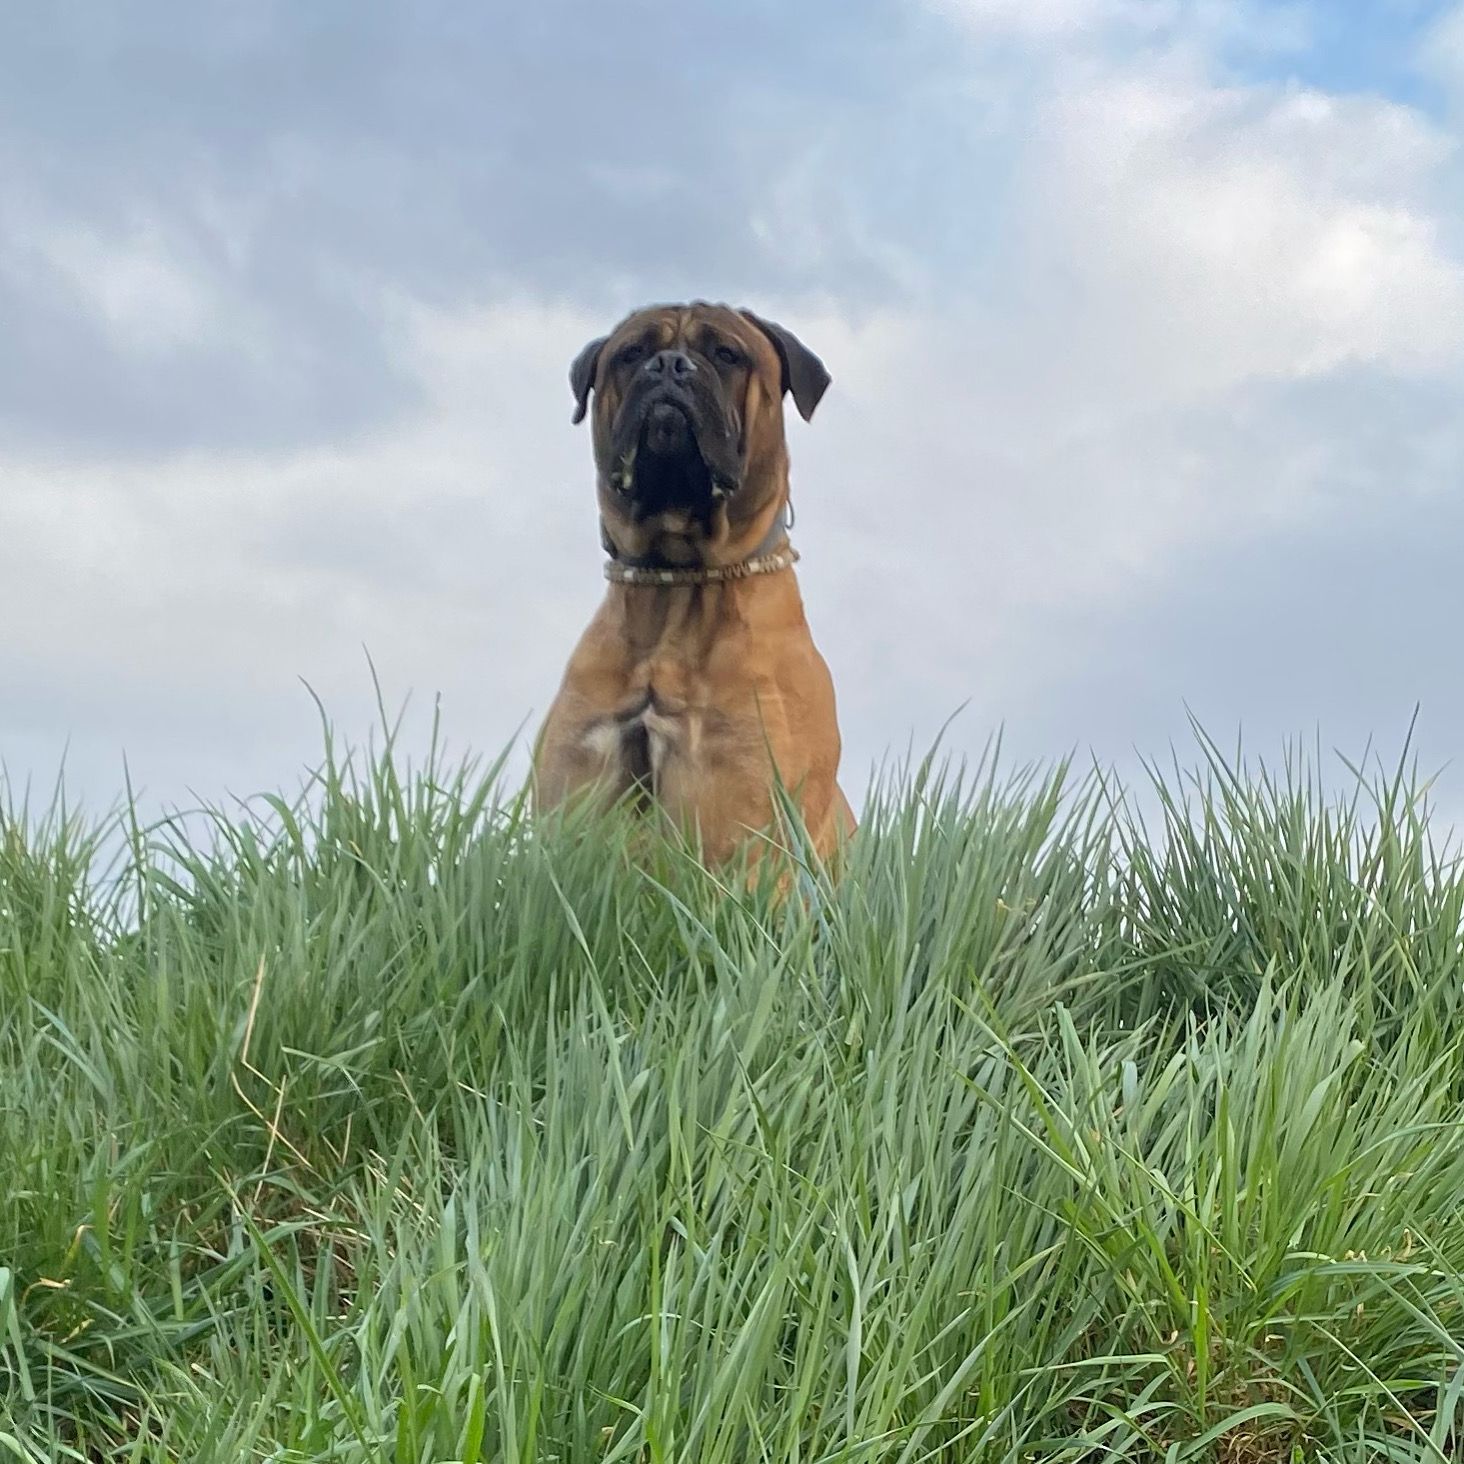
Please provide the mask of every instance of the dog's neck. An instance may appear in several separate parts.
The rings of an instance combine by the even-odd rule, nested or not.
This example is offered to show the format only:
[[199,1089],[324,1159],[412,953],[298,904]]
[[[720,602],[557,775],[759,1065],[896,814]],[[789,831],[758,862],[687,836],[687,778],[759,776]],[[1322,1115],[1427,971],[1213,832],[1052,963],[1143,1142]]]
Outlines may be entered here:
[[792,523],[791,506],[785,501],[776,514],[762,540],[742,560],[722,565],[695,565],[675,564],[658,555],[636,557],[620,554],[601,521],[602,546],[610,557],[604,569],[606,579],[616,584],[661,586],[707,584],[779,572],[792,567],[799,557],[787,539]]

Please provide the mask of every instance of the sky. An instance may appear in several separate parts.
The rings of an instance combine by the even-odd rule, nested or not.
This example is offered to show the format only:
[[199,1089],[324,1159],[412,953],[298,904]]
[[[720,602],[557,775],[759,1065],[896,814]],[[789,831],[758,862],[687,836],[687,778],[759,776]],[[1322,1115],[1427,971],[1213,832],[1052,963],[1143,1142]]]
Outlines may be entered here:
[[56,2],[0,9],[0,759],[15,790],[65,774],[72,796],[100,809],[130,781],[156,807],[294,787],[321,749],[317,696],[344,740],[362,742],[378,719],[374,678],[418,745],[437,700],[449,748],[493,755],[512,745],[516,771],[602,585],[588,432],[571,426],[567,365],[581,346],[639,304],[701,296],[747,306],[790,327],[825,359],[834,383],[809,425],[789,413],[799,571],[811,626],[839,688],[846,785],[857,802],[877,761],[944,736],[952,753],[979,751],[998,730],[1014,762],[1070,754],[1130,773],[1141,757],[1194,759],[1186,719],[1270,759],[1289,741],[1396,757],[1417,707],[1414,748],[1447,814],[1464,818],[1461,548],[1464,544],[1464,3],[1438,0],[717,0],[388,5]]

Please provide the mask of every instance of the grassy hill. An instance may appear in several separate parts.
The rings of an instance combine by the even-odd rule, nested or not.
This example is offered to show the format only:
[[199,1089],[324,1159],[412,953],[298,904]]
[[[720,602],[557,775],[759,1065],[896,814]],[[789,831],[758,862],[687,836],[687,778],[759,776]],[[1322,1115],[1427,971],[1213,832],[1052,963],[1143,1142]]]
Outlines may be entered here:
[[[0,823],[0,1461],[610,1461],[1456,1460],[1464,1449],[1464,874],[1432,850],[1409,774],[1381,777],[1349,803],[1327,803],[1307,771],[1240,775],[1209,754],[1198,779],[1165,781],[1146,831],[1100,781],[922,769],[882,791],[836,889],[810,877],[794,901],[706,876],[667,845],[633,864],[616,820],[536,831],[484,773],[396,769],[389,754],[356,767],[330,759],[307,799],[148,829],[12,811]],[[126,854],[103,870],[96,851],[121,840]]]

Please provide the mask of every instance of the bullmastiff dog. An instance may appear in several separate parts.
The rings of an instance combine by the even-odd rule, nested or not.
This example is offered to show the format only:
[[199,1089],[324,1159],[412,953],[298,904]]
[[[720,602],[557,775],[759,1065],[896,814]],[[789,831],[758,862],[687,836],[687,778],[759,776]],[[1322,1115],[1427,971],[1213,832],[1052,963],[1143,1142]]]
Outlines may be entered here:
[[775,774],[795,800],[818,853],[826,858],[855,824],[836,779],[841,746],[831,675],[810,634],[793,566],[798,557],[789,542],[789,463],[782,410],[785,394],[808,421],[831,380],[821,361],[789,331],[743,310],[699,302],[641,309],[583,349],[569,370],[577,424],[590,412],[607,593],[571,657],[534,752],[536,805],[549,809],[582,794],[660,808],[697,841],[703,858],[713,864],[776,824]]

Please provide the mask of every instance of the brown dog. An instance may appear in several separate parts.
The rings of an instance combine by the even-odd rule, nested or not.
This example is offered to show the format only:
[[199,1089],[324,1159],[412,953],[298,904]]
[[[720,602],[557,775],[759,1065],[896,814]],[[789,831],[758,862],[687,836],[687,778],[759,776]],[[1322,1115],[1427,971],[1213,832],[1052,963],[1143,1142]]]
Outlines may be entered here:
[[593,438],[608,593],[572,656],[535,751],[535,800],[548,808],[590,788],[609,801],[628,796],[660,806],[699,840],[703,857],[714,862],[774,823],[774,770],[796,800],[819,854],[827,856],[855,822],[835,778],[841,749],[832,679],[807,627],[787,536],[789,479],[781,399],[790,392],[804,420],[809,419],[831,379],[820,361],[788,331],[744,311],[700,303],[641,309],[581,352],[570,370],[578,423],[594,391]]

